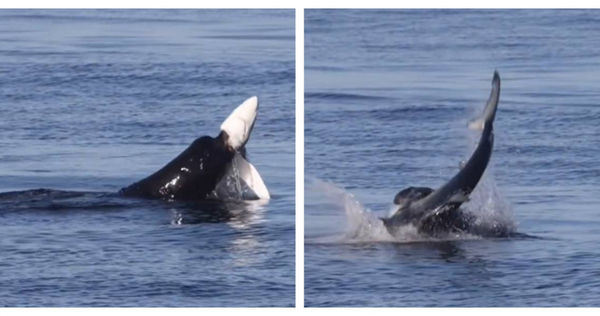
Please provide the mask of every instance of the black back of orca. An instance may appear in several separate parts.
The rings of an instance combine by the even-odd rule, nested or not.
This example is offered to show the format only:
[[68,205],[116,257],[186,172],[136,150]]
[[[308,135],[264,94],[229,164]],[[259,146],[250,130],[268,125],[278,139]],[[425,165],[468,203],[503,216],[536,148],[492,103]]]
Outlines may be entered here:
[[235,154],[234,150],[226,146],[227,134],[222,131],[216,139],[209,136],[204,136],[197,139],[185,150],[160,170],[149,176],[120,190],[119,193],[126,196],[182,200],[201,200],[206,198],[213,190],[226,171]]

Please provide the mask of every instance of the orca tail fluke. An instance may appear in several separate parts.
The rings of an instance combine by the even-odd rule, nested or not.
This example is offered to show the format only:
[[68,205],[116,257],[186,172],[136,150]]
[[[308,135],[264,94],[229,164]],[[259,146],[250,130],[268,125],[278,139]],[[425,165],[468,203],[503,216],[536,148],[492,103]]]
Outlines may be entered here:
[[247,184],[249,188],[251,188],[259,199],[267,200],[271,197],[269,192],[257,169],[249,162],[245,161],[247,162],[249,171],[242,175],[243,179]]
[[476,124],[483,130],[478,144],[475,150],[469,159],[457,174],[445,184],[430,194],[420,200],[415,202],[413,206],[424,212],[430,212],[448,203],[457,203],[459,205],[468,200],[469,194],[472,192],[484,173],[490,159],[493,147],[494,138],[493,135],[493,123],[499,101],[500,87],[500,78],[498,72],[495,70],[492,82],[492,90],[480,120],[481,122]]
[[221,130],[227,134],[227,145],[228,145],[235,150],[237,150],[244,146],[247,142],[255,122],[258,110],[258,97],[254,96],[247,99],[232,112],[223,122],[220,127]]
[[[245,147],[255,123],[259,106],[258,97],[254,96],[247,99],[232,112],[224,121],[221,125],[222,132],[226,134],[225,141],[226,145],[230,147],[237,152],[234,159],[237,171],[231,173],[235,174],[244,184],[252,198],[262,199],[267,200],[271,198],[268,190],[258,171],[251,163],[246,160],[246,154]],[[222,191],[227,192],[226,182]]]
[[241,154],[236,153],[232,162],[226,171],[224,177],[216,184],[214,191],[214,196],[219,199],[230,200],[230,199],[251,200],[270,200],[270,194],[256,167],[249,162]]
[[492,89],[483,112],[481,116],[474,120],[469,122],[468,127],[473,130],[479,130],[483,131],[486,124],[491,124],[494,120],[497,107],[499,99],[500,91],[500,78],[499,73],[495,69],[492,82]]

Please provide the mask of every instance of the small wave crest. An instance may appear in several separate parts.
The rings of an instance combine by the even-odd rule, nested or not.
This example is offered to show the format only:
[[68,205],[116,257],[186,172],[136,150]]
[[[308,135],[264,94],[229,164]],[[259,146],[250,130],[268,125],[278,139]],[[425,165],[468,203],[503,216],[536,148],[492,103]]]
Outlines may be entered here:
[[362,94],[352,93],[345,93],[323,92],[305,92],[305,98],[310,99],[323,99],[327,100],[350,101],[358,101],[381,100],[386,100],[390,98],[382,96],[378,96]]

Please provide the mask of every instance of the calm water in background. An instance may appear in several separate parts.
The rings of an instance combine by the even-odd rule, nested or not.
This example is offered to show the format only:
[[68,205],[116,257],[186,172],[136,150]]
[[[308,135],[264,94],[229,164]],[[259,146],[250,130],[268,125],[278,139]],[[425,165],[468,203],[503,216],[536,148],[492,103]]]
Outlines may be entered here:
[[[306,93],[305,140],[306,199],[305,216],[305,301],[308,306],[600,306],[600,250],[598,243],[600,228],[600,126],[600,47],[596,44],[600,34],[600,11],[393,11],[389,10],[337,11],[308,10],[305,14]],[[502,90],[495,125],[495,146],[489,168],[468,206],[484,218],[498,216],[529,237],[505,239],[481,239],[463,236],[448,240],[424,242],[409,238],[394,241],[378,226],[376,216],[387,216],[395,193],[408,186],[439,186],[457,172],[459,162],[469,156],[477,138],[466,127],[468,121],[481,111],[488,96],[494,69],[498,69],[502,78]]]
[[[0,306],[291,306],[294,302],[294,11],[237,10],[149,11],[1,11],[0,21],[0,192],[41,188],[58,189],[0,196]],[[231,214],[208,212],[215,207],[120,198],[99,192],[113,192],[159,169],[201,135],[217,136],[220,123],[238,105],[253,94],[260,97],[259,117],[247,147],[250,161],[258,168],[273,197],[267,205],[233,205]]]

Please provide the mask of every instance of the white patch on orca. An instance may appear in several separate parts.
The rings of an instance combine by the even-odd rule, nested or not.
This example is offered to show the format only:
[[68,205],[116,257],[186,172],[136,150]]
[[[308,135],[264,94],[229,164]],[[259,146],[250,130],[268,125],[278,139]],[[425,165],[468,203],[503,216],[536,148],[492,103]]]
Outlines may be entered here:
[[270,199],[270,195],[257,169],[240,154],[236,153],[231,163],[228,167],[225,174],[217,184],[212,194],[213,197],[223,200],[256,200],[261,199],[265,200]]
[[468,128],[472,130],[479,131],[483,131],[485,125],[485,121],[484,118],[480,118],[470,121],[468,124]]
[[[255,167],[249,162],[243,159],[242,159],[239,165],[244,165],[244,169],[247,169],[247,172],[240,172],[241,178],[256,195],[260,199],[270,199],[270,195],[266,186],[260,175]],[[239,169],[241,167],[238,165]]]
[[[164,195],[168,194],[171,190],[172,187],[175,187],[180,179],[180,176],[177,176],[177,177],[168,182],[162,187],[159,190],[160,193]],[[170,193],[169,198],[173,199],[175,195],[171,194]]]
[[461,191],[459,191],[454,194],[448,199],[448,202],[453,203],[463,203],[469,201],[469,195]]
[[254,96],[247,99],[232,112],[223,122],[220,127],[220,129],[228,134],[228,143],[235,151],[245,145],[249,138],[256,119],[258,108],[258,97]]

